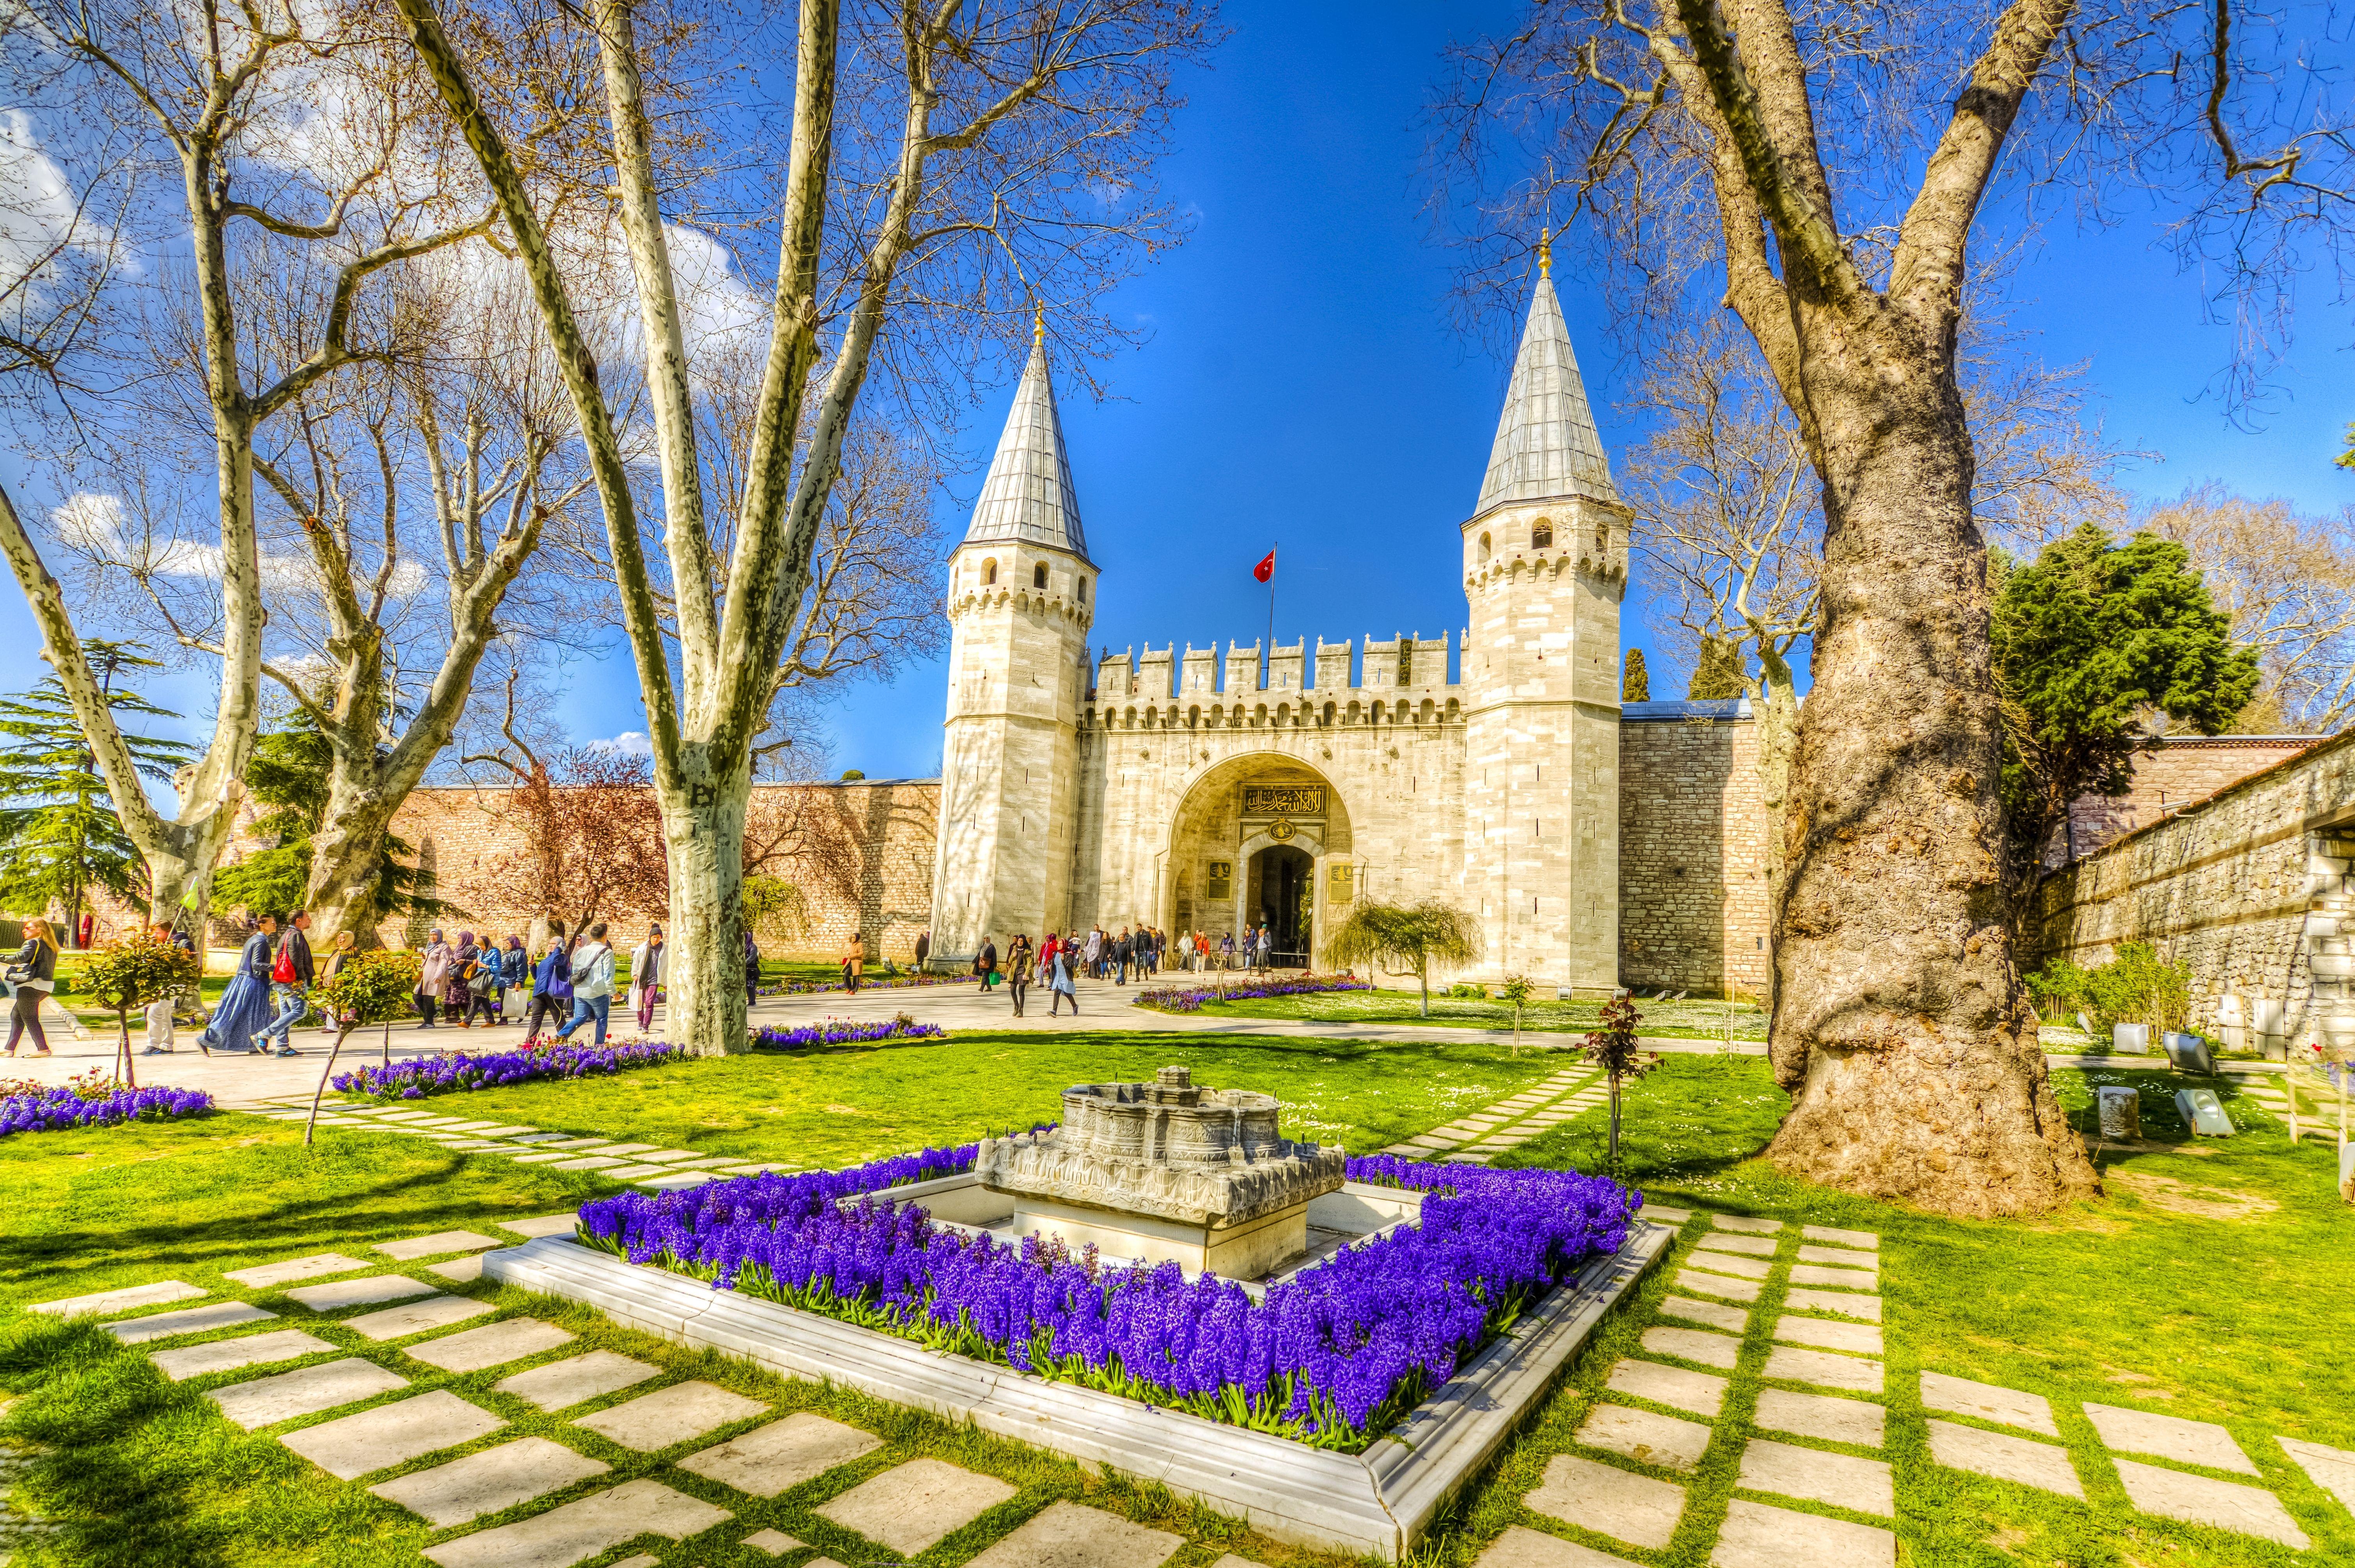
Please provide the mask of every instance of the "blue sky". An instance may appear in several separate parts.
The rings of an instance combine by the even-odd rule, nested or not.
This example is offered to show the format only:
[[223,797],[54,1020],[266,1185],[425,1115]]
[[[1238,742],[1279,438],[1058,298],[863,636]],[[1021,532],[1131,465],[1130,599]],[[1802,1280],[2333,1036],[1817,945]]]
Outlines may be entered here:
[[[1232,37],[1189,88],[1164,186],[1197,217],[1194,237],[1124,289],[1113,302],[1148,334],[1104,372],[1114,396],[1102,404],[1066,394],[1061,409],[1089,543],[1103,574],[1093,641],[1112,648],[1260,638],[1269,605],[1249,569],[1278,539],[1277,641],[1455,631],[1465,623],[1455,530],[1475,500],[1509,366],[1497,352],[1451,333],[1444,312],[1450,259],[1420,210],[1418,113],[1448,34],[1508,18],[1505,5],[1366,7],[1300,3],[1234,9]],[[2229,330],[2202,323],[2202,285],[2160,248],[2156,217],[2091,232],[2054,226],[2023,271],[2017,323],[2048,362],[2087,361],[2096,418],[2123,443],[2165,455],[2126,477],[2136,493],[2158,497],[2208,479],[2320,511],[2355,501],[2355,476],[2330,466],[2355,401],[2342,396],[2350,313],[2315,291],[2258,429],[2237,427],[2208,390],[2232,348]],[[828,711],[835,766],[880,777],[926,774],[937,767],[943,667],[930,661],[907,667],[894,683],[848,686]],[[1633,433],[1615,408],[1625,374],[1574,267],[1554,272],[1604,435],[1615,452]],[[644,727],[628,659],[617,651],[600,664],[573,666],[562,700],[562,720],[583,740]],[[970,460],[942,507],[950,537],[960,535],[1012,394],[1010,383],[978,410],[963,440]],[[18,595],[0,591],[0,644],[31,652],[37,641]],[[166,696],[195,715],[209,706],[209,683],[177,680]],[[1626,645],[1647,642],[1639,581],[1626,606]]]

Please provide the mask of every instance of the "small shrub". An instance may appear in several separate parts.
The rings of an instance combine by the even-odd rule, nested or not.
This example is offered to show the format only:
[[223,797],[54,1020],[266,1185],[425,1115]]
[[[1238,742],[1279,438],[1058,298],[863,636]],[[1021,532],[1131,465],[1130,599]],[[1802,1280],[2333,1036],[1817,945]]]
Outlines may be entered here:
[[1471,982],[1458,982],[1450,986],[1446,993],[1450,998],[1466,1000],[1487,1000],[1487,993],[1484,986]]

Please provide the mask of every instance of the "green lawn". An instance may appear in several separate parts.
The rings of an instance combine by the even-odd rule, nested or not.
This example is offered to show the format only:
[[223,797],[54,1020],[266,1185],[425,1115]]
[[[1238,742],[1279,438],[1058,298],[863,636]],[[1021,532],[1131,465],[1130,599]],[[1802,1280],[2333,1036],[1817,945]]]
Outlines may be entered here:
[[[1420,1016],[1420,994],[1412,990],[1380,989],[1376,991],[1318,993],[1208,1003],[1199,1011],[1206,1016],[1441,1025],[1448,1027],[1506,1030],[1513,1028],[1512,1008],[1497,1001],[1432,995],[1428,1021]],[[1715,1039],[1730,1036],[1736,1041],[1764,1042],[1766,1032],[1766,1013],[1753,1002],[1702,999],[1654,1002],[1637,999],[1641,1033],[1664,1037]],[[1545,1001],[1527,1003],[1522,1015],[1523,1031],[1583,1033],[1598,1028],[1601,1001]],[[1164,982],[1189,985],[1209,976],[1163,975]]]
[[692,1061],[591,1080],[565,1080],[486,1089],[432,1100],[434,1108],[615,1139],[832,1167],[1060,1119],[1060,1093],[1074,1083],[1150,1078],[1160,1065],[1185,1065],[1199,1085],[1263,1089],[1285,1101],[1285,1133],[1369,1152],[1449,1120],[1461,1110],[1507,1096],[1560,1066],[1560,1056],[1459,1039],[1412,1044],[1329,1043],[1286,1037],[1223,1036],[1199,1045],[1183,1036],[1089,1031],[1057,1035],[962,1033],[944,1041],[911,1041]]
[[[2273,1444],[2278,1432],[2355,1450],[2348,1357],[2355,1340],[2355,1257],[2326,1139],[2293,1148],[2273,1118],[2239,1101],[2240,1137],[2190,1145],[2174,1118],[2169,1074],[2055,1072],[2062,1104],[2083,1118],[2094,1082],[2137,1084],[2155,1149],[2105,1160],[2109,1197],[2039,1223],[1957,1223],[1785,1180],[1758,1157],[1785,1105],[1759,1059],[1684,1056],[1627,1090],[1625,1151],[1630,1177],[1657,1201],[1870,1230],[1881,1234],[1891,1436],[1907,1568],[2057,1563],[2078,1568],[2228,1568],[2355,1560],[2355,1524]],[[20,1310],[21,1303],[169,1277],[216,1288],[226,1268],[332,1248],[360,1255],[374,1240],[561,1210],[608,1188],[589,1176],[446,1151],[386,1134],[331,1129],[305,1154],[297,1127],[222,1115],[191,1123],[0,1139],[11,1203],[0,1219],[0,1386],[16,1394],[4,1436],[55,1450],[26,1481],[26,1496],[71,1529],[22,1555],[31,1564],[411,1563],[427,1533],[405,1514],[212,1416],[200,1393],[238,1374],[170,1386],[133,1349]],[[1378,1046],[1241,1038],[1199,1046],[1110,1032],[771,1054],[442,1098],[438,1107],[645,1141],[839,1163],[1052,1117],[1060,1087],[1185,1062],[1201,1082],[1266,1089],[1297,1104],[1293,1128],[1369,1150],[1446,1121],[1561,1066],[1563,1057],[1464,1041]],[[975,1543],[1059,1497],[1080,1498],[1188,1538],[1172,1568],[1204,1568],[1229,1549],[1277,1568],[1320,1563],[1145,1489],[1087,1478],[1074,1467],[837,1392],[789,1383],[614,1329],[586,1310],[478,1284],[457,1289],[563,1324],[590,1346],[607,1346],[787,1408],[815,1407],[883,1435],[892,1446],[821,1492],[755,1503],[669,1467],[677,1454],[639,1455],[566,1436],[627,1478],[647,1474],[732,1509],[740,1520],[663,1560],[709,1568],[767,1561],[731,1544],[768,1523],[853,1562],[808,1504],[917,1452],[1007,1478],[1021,1495],[922,1561],[959,1563]],[[2316,1541],[2309,1554],[2132,1512],[2079,1406],[2092,1400],[2223,1422]],[[2083,1504],[1934,1467],[1915,1387],[1924,1368],[2047,1394],[2090,1489]],[[1465,1568],[1507,1524],[1539,1522],[1519,1501],[1586,1416],[1612,1360],[1632,1350],[1671,1278],[1662,1269],[1457,1508],[1420,1568]],[[451,1387],[515,1423],[478,1446],[560,1425],[487,1388],[507,1372],[450,1377],[260,1293],[244,1293],[353,1353],[378,1359],[421,1389]],[[1594,1167],[1604,1117],[1593,1111],[1505,1157],[1508,1163]],[[1689,1522],[1721,1515],[1735,1464],[1724,1429],[1689,1485]],[[1703,1568],[1707,1527],[1693,1523],[1663,1552],[1613,1550],[1650,1568]],[[1757,1379],[1736,1374],[1727,1408],[1745,1421]],[[1752,1313],[1750,1339],[1764,1348],[1773,1298]]]

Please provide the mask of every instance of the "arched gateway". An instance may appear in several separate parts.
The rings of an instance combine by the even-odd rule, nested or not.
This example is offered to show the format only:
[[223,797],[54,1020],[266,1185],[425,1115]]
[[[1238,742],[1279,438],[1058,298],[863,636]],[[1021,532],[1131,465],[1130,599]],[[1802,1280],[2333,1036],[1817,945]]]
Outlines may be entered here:
[[1279,752],[1253,752],[1219,762],[1189,783],[1170,821],[1163,855],[1158,923],[1171,932],[1241,933],[1265,919],[1273,930],[1275,963],[1281,967],[1314,967],[1337,883],[1345,907],[1357,882],[1348,811],[1340,789],[1323,773]]

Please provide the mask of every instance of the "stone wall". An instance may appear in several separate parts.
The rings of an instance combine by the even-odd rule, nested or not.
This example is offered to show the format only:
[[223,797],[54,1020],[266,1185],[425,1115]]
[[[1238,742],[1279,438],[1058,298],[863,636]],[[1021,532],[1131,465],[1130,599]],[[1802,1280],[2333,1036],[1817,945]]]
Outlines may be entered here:
[[2342,893],[2348,864],[2328,855],[2355,818],[2355,731],[2258,771],[2045,877],[2038,890],[2037,920],[2043,960],[2065,958],[2088,968],[2112,959],[2119,943],[2145,940],[2191,972],[2192,1026],[2214,1033],[2283,1010],[2282,1035],[2301,1035],[2317,971],[2334,980],[2355,966],[2338,930],[2339,914],[2314,902]]
[[1763,991],[1768,977],[1764,824],[1756,770],[1755,723],[1746,701],[1625,704],[1619,727],[1620,981],[1638,991],[1663,988],[1709,994]]
[[2287,759],[2326,737],[2315,736],[2191,736],[2166,738],[2158,750],[2137,756],[2132,762],[2129,789],[2120,796],[2085,795],[2073,801],[2066,826],[2055,828],[2042,856],[2047,870],[2091,854],[2122,837],[2147,826],[2253,774]]

